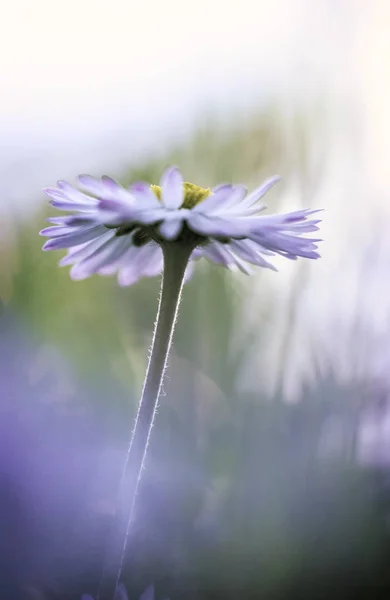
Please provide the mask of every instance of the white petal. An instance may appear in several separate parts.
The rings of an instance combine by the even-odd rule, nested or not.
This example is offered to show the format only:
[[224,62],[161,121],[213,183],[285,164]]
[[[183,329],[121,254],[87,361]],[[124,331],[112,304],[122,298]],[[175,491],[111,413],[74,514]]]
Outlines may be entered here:
[[169,167],[162,175],[160,184],[162,189],[162,201],[164,206],[169,209],[177,209],[182,205],[184,198],[183,178],[178,168],[174,167]]

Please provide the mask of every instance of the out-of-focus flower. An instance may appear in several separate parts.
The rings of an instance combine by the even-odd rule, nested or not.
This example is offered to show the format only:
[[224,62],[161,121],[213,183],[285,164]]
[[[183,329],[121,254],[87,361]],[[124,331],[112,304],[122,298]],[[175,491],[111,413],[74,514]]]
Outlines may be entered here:
[[63,181],[59,181],[56,188],[44,189],[54,207],[76,214],[48,219],[53,225],[42,230],[41,235],[51,238],[43,246],[43,250],[68,249],[68,254],[60,261],[60,265],[72,265],[71,274],[72,279],[84,279],[95,273],[107,276],[118,272],[119,285],[131,285],[140,278],[154,276],[162,272],[163,262],[162,246],[166,244],[183,245],[192,250],[191,259],[206,258],[218,264],[247,273],[251,273],[248,263],[277,270],[263,257],[278,254],[290,259],[301,257],[315,259],[319,257],[316,244],[321,240],[301,237],[318,229],[319,220],[309,218],[316,210],[302,210],[280,215],[258,215],[265,207],[257,203],[280,178],[275,176],[248,194],[245,186],[225,184],[207,190],[184,180],[177,167],[169,167],[163,174],[159,186],[138,182],[126,189],[105,175],[99,180],[87,175],[79,176],[80,185],[86,192],[81,191]]
[[[123,584],[120,584],[117,588],[114,600],[129,600],[129,598],[125,588]],[[154,600],[155,596],[154,591],[154,586],[150,585],[141,595],[138,600]],[[91,596],[87,594],[83,594],[81,600],[94,600]]]

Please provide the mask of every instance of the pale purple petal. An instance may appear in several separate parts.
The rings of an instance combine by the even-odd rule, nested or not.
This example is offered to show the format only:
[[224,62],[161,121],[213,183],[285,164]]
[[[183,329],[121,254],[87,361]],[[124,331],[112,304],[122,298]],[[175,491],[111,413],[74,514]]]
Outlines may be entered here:
[[57,188],[53,188],[49,187],[42,189],[43,193],[51,199],[53,200],[57,200],[61,201],[65,200],[65,197],[63,193]]
[[65,182],[60,182],[57,184],[61,184],[62,188],[46,188],[42,190],[51,200],[51,204],[55,207],[61,210],[78,211],[76,210],[85,211],[92,211],[97,205],[97,201],[83,194]]
[[161,178],[162,200],[163,205],[168,209],[178,209],[183,204],[184,198],[183,178],[179,169],[175,167],[168,167],[163,174]]
[[232,185],[233,184],[223,183],[221,184],[219,184],[211,188],[211,191],[213,194],[226,187],[227,186],[231,187]]
[[99,199],[112,200],[130,207],[136,205],[136,200],[130,192],[109,176],[103,176],[100,180],[89,175],[80,175],[78,179],[82,187]]
[[[42,229],[39,233],[39,235],[46,237],[56,238],[57,237],[61,237],[68,234],[72,233],[76,230],[74,228],[57,226],[51,226],[53,227],[49,227]],[[80,229],[77,230],[80,231]]]
[[[304,222],[308,223],[307,218],[310,215],[321,211],[317,210],[307,210],[304,209],[285,214],[280,214],[264,215],[257,217],[251,217],[246,220],[252,231],[260,230],[266,226],[270,228],[274,227],[275,229],[286,230],[292,230]],[[316,224],[321,221],[315,220]]]
[[136,199],[137,205],[140,210],[152,208],[157,208],[161,206],[160,202],[155,194],[147,183],[141,181],[133,184],[129,188],[131,193]]
[[67,215],[56,217],[50,217],[45,220],[49,223],[59,225],[64,227],[68,227],[91,226],[96,224],[95,214],[90,213],[88,214],[83,214],[71,215]]
[[281,180],[280,176],[274,176],[268,179],[249,194],[246,197],[241,203],[240,208],[244,208],[249,207],[259,201],[273,186]]
[[223,207],[224,211],[229,211],[229,212],[238,210],[240,206],[241,202],[245,196],[246,192],[246,187],[242,185],[234,185],[232,188],[232,192],[229,197],[225,203]]
[[317,224],[321,221],[319,220],[307,220],[309,221],[305,221],[298,223],[296,223],[292,226],[288,227],[288,230],[293,231],[299,234],[306,233],[311,233],[319,230],[319,228]]
[[97,216],[101,222],[119,224],[124,224],[129,222],[147,224],[153,224],[164,219],[165,212],[162,206],[154,208],[142,210],[123,205],[122,203],[111,200],[103,200],[99,202],[99,212]]
[[202,255],[208,258],[213,262],[229,267],[233,265],[232,255],[224,250],[222,245],[218,245],[216,242],[212,242],[202,249]]
[[229,245],[237,256],[255,265],[277,271],[277,268],[269,262],[265,260],[261,253],[260,247],[252,241],[253,246],[251,248],[246,242],[250,242],[250,240],[231,240]]
[[140,248],[134,248],[134,251],[129,259],[129,264],[121,268],[118,273],[118,282],[120,286],[128,286],[133,284],[139,279],[143,277],[149,277],[157,275],[162,270],[163,264],[162,252],[159,246],[152,244],[148,244]]
[[77,232],[65,235],[60,238],[49,239],[43,246],[43,250],[48,250],[69,248],[89,241],[98,237],[103,233],[107,231],[105,227],[101,225],[98,225],[91,228],[78,230]]
[[234,193],[234,187],[229,184],[225,184],[224,186],[219,186],[217,190],[212,193],[203,200],[193,207],[192,212],[194,213],[211,214],[215,211],[218,211],[222,208],[229,203],[229,200]]
[[117,200],[131,203],[132,199],[131,194],[119,185],[119,184],[109,177],[105,176],[100,180],[89,175],[80,175],[78,179],[82,187],[89,193],[101,199],[115,199]]
[[[121,287],[129,285],[137,280],[138,276],[138,272],[142,259],[143,253],[146,247],[141,247],[132,246],[125,255],[123,263],[120,268],[115,270],[118,272],[118,282]],[[99,272],[102,273],[102,268]],[[104,268],[105,272],[107,270]],[[133,274],[136,273],[136,276]]]
[[72,267],[70,274],[73,279],[80,280],[88,277],[97,272],[101,268],[109,265],[120,259],[129,248],[131,244],[131,240],[130,236],[125,236],[118,238],[110,239],[85,258],[84,260],[79,262]]
[[128,600],[128,596],[125,588],[123,584],[119,584],[117,587],[114,598],[114,600]]
[[126,222],[131,222],[134,212],[134,210],[123,205],[122,203],[111,200],[101,200],[99,203],[98,209],[96,214],[96,218],[100,223],[109,225],[118,226],[122,225]]
[[231,218],[235,217],[242,218],[246,218],[251,217],[254,215],[258,215],[259,213],[267,208],[266,205],[255,204],[255,206],[243,208],[241,204],[236,206],[231,206],[226,212],[225,216]]
[[155,596],[154,591],[154,587],[155,586],[151,585],[140,595],[139,600],[154,600]]
[[252,271],[249,266],[242,260],[232,252],[232,247],[228,244],[223,244],[215,242],[213,244],[213,248],[214,252],[222,258],[229,267],[236,266],[239,270],[248,275],[252,274]]
[[236,219],[225,219],[218,217],[207,216],[199,213],[192,212],[192,214],[188,217],[187,222],[190,229],[201,235],[219,237],[217,236],[238,237],[245,236],[247,232],[247,222],[242,219],[234,218]]
[[294,259],[298,256],[309,258],[319,258],[319,255],[316,251],[317,246],[314,240],[291,235],[287,235],[281,232],[264,231],[256,234],[251,234],[250,238],[270,250]]
[[163,208],[159,206],[159,208],[143,210],[144,211],[139,211],[135,213],[133,218],[134,222],[143,224],[147,225],[156,223],[163,220],[165,217],[165,212]]
[[[67,225],[67,218],[68,220],[70,218],[68,214],[67,216],[51,217],[47,218],[46,221],[53,224],[63,225]],[[85,216],[89,219],[90,218],[89,215],[82,215]]]
[[90,205],[85,203],[81,203],[77,204],[76,202],[69,200],[53,200],[49,203],[54,207],[63,211],[73,211],[90,212],[95,210],[95,206]]
[[[138,256],[140,249],[138,246],[134,246],[131,242],[129,248],[120,256],[115,260],[111,260],[109,264],[101,266],[97,272],[101,275],[112,275],[116,273],[121,269],[131,264],[135,257]],[[137,230],[132,233],[135,234]],[[129,239],[132,240],[132,237]]]
[[102,246],[110,239],[115,237],[115,230],[107,230],[106,232],[97,238],[91,241],[77,246],[70,249],[67,255],[60,260],[59,265],[62,266],[66,266],[70,264],[73,264],[82,260],[88,256],[93,252]]
[[127,190],[117,182],[113,179],[107,176],[102,176],[102,182],[105,188],[104,197],[106,198],[110,197],[130,206],[136,205],[136,200],[134,196]]
[[161,248],[158,246],[156,246],[152,255],[150,255],[149,260],[142,272],[142,277],[154,277],[162,273],[163,269],[163,256]]
[[230,244],[222,244],[215,241],[200,249],[194,257],[196,259],[204,257],[217,264],[223,265],[231,270],[235,270],[237,268],[244,273],[248,275],[252,274],[252,271],[248,265],[238,256],[232,251]]
[[159,226],[159,231],[161,236],[167,240],[171,240],[176,239],[182,229],[183,223],[182,219],[177,218],[173,220],[162,221],[164,222]]
[[89,215],[81,214],[77,215],[72,215],[60,217],[58,218],[63,220],[62,221],[63,224],[69,227],[73,227],[88,226],[96,224],[96,219],[94,215],[88,214]]
[[[242,210],[240,209],[241,201],[245,196],[246,190],[245,186],[241,185],[233,185],[230,192],[224,202],[220,202],[216,201],[212,210],[204,210],[205,214],[209,214],[226,218],[236,214],[242,217]],[[202,203],[200,203],[198,207],[202,208]]]
[[65,181],[60,180],[57,183],[58,188],[61,190],[65,198],[74,202],[77,204],[83,203],[88,204],[92,206],[96,205],[96,199],[92,197],[85,194],[70,184]]
[[[123,584],[119,584],[116,589],[114,597],[114,600],[129,600],[127,592],[125,587]],[[81,598],[81,600],[94,600],[92,596],[88,594],[83,594]],[[149,600],[154,600],[152,595]]]

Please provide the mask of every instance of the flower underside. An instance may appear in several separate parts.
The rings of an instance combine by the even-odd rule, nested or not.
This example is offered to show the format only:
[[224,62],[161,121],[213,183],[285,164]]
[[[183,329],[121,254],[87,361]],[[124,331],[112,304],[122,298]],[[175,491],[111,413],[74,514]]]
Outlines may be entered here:
[[[141,247],[150,242],[155,241],[161,245],[168,242],[159,233],[159,228],[161,221],[152,226],[147,226],[132,222],[128,224],[119,226],[114,226],[106,225],[106,227],[111,228],[115,227],[116,231],[116,237],[133,234],[133,245],[137,247]],[[183,192],[184,199],[180,209],[191,209],[200,203],[211,194],[211,190],[203,188],[195,184],[188,182],[183,182]],[[178,237],[174,240],[169,241],[170,244],[184,244],[195,247],[207,244],[209,240],[204,236],[199,235],[193,231],[184,223],[181,231]],[[162,187],[153,184],[149,187],[160,202],[162,199]],[[228,243],[230,238],[221,236],[217,239],[222,243]]]
[[[155,242],[161,245],[183,245],[195,247],[207,244],[209,240],[206,236],[202,236],[194,232],[184,223],[178,236],[173,240],[166,240],[159,232],[159,227],[163,221],[159,221],[154,225],[147,226],[139,223],[129,223],[128,225],[118,226],[106,225],[107,228],[116,228],[115,236],[120,237],[132,234],[132,244],[136,247],[141,247],[151,242]],[[221,238],[218,240],[222,243],[228,242],[230,238]]]

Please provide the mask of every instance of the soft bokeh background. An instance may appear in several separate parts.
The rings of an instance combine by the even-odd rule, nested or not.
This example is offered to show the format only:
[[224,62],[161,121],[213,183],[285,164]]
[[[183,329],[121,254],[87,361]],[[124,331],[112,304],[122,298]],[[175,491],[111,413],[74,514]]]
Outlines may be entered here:
[[390,333],[390,221],[388,192],[390,180],[390,6],[386,0],[274,0],[271,4],[261,0],[180,2],[97,0],[59,2],[20,0],[4,7],[0,28],[0,171],[1,178],[0,305],[0,599],[78,599],[82,592],[96,593],[120,475],[144,374],[157,303],[159,281],[151,280],[120,290],[113,279],[96,278],[76,283],[57,265],[60,255],[42,253],[38,232],[51,212],[40,190],[60,178],[74,181],[78,173],[109,174],[126,183],[136,177],[156,182],[168,162],[182,167],[186,179],[207,186],[224,180],[253,185],[278,171],[284,180],[269,196],[270,211],[304,207],[325,207],[321,261],[276,262],[280,273],[259,271],[251,279],[202,263],[186,287],[169,368],[139,502],[139,511],[122,577],[134,599],[153,580],[159,593],[172,599],[237,598],[389,597],[390,424],[389,401]]

